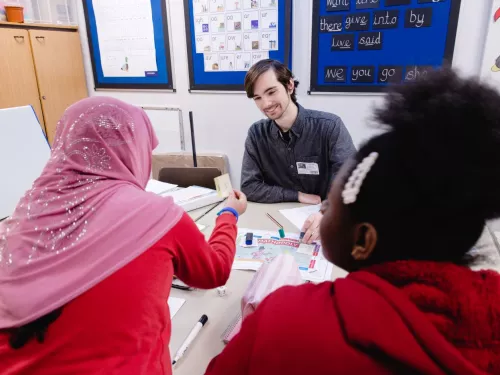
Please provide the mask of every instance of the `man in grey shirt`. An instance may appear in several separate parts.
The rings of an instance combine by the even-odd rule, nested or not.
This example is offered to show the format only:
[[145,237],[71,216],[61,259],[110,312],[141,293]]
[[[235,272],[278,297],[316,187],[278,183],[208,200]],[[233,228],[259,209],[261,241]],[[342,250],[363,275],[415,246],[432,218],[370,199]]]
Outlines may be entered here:
[[[339,116],[328,113],[305,109],[297,103],[295,91],[298,84],[291,71],[278,61],[272,60],[263,60],[252,66],[245,79],[245,87],[248,97],[253,99],[260,110],[266,115],[267,119],[256,122],[251,127],[246,138],[242,170],[241,189],[247,196],[248,200],[261,203],[298,202],[308,204],[318,204],[326,198],[333,178],[345,160],[355,153],[355,148],[349,133]],[[305,234],[304,241],[310,243],[318,238],[321,213],[310,216],[303,228]]]

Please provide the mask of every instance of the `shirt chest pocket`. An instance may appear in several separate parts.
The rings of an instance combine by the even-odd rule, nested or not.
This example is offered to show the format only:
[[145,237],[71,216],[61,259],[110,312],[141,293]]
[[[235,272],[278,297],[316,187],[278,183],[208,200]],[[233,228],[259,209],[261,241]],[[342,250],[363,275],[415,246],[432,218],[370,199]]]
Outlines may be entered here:
[[297,158],[296,166],[298,175],[302,177],[318,177],[320,174],[320,167],[319,162],[320,158],[317,156],[302,156]]

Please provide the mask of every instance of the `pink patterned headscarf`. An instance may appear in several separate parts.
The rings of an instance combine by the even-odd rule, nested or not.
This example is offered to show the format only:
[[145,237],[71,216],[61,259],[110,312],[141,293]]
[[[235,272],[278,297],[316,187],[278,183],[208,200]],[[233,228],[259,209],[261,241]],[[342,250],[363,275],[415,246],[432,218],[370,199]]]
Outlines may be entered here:
[[41,175],[20,201],[12,217],[0,223],[0,329],[24,325],[60,307],[89,289],[143,253],[171,229],[181,218],[183,210],[174,204],[171,198],[162,198],[144,190],[150,175],[152,152],[158,143],[149,119],[143,110],[112,98],[92,97],[81,101],[68,108],[59,122],[51,156]]

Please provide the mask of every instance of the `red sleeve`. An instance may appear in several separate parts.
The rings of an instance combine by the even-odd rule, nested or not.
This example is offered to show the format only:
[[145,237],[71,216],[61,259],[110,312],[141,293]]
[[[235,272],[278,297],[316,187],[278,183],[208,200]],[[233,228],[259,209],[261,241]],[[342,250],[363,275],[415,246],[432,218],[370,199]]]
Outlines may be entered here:
[[216,225],[208,242],[199,230],[193,220],[185,213],[180,220],[168,233],[164,238],[163,245],[167,247],[172,254],[175,275],[184,282],[191,286],[204,289],[209,289],[224,285],[229,277],[236,250],[236,243],[237,229],[235,216],[231,214],[224,214],[219,216],[216,221]]

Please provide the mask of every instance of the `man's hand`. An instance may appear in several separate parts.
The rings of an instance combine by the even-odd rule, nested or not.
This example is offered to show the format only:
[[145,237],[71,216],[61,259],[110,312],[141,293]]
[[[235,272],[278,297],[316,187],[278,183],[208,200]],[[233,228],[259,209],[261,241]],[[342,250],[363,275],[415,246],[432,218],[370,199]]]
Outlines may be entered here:
[[305,222],[302,228],[301,232],[305,233],[305,234],[302,240],[303,243],[310,244],[318,240],[320,236],[319,228],[323,215],[321,212],[316,212],[318,213],[311,214]]
[[307,194],[300,192],[298,194],[298,199],[300,203],[305,204],[315,205],[321,203],[321,199],[319,196],[310,194]]

